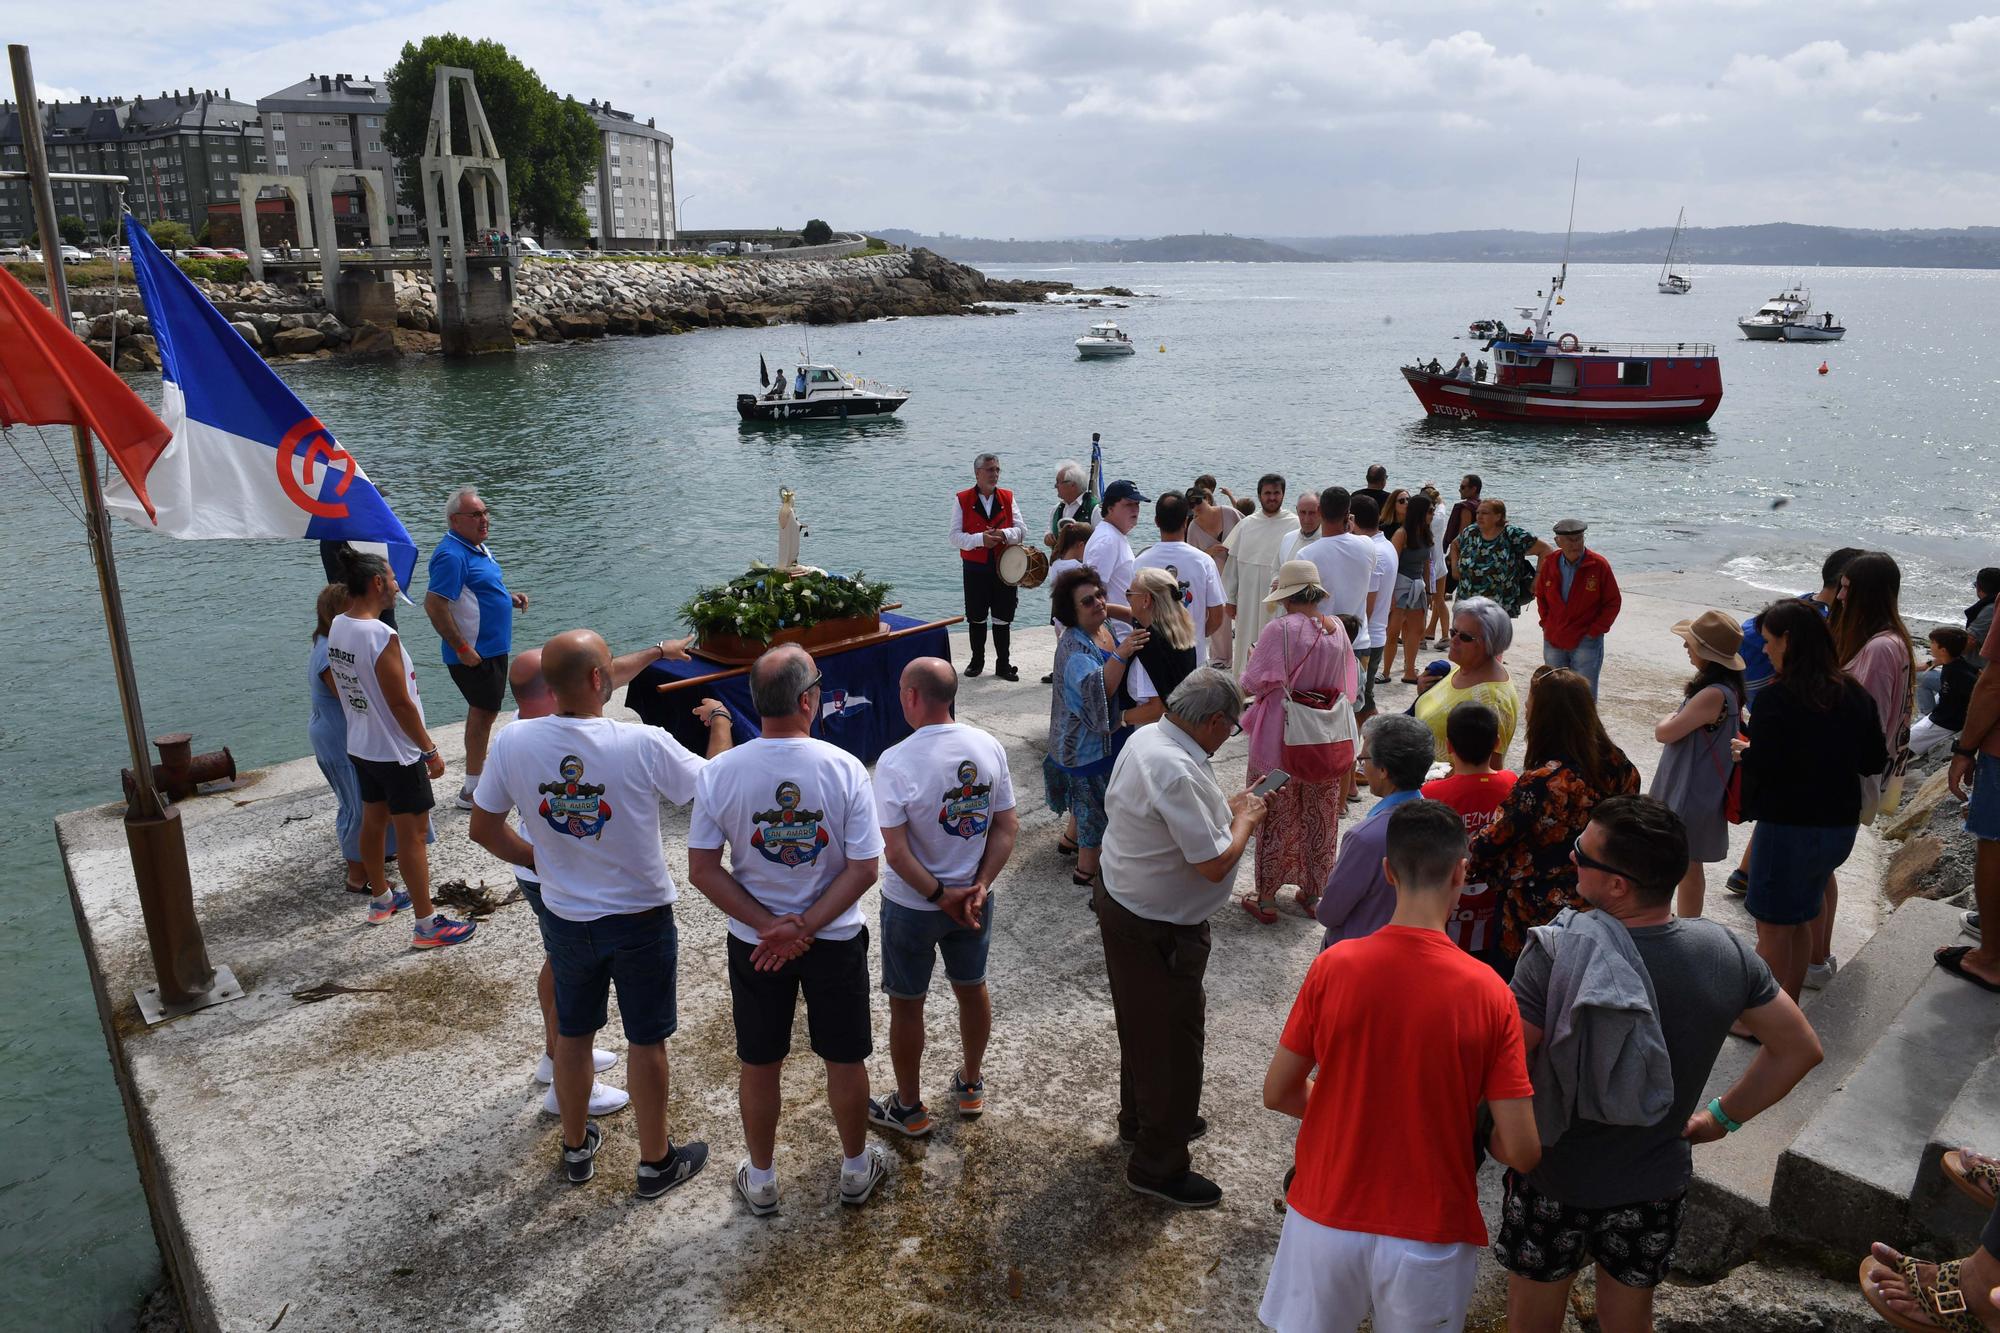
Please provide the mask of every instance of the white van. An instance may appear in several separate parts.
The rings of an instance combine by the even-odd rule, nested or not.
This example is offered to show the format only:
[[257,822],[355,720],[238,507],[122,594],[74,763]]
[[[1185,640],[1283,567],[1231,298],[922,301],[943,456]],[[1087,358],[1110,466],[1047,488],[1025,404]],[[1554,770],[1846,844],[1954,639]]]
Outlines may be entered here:
[[541,256],[546,254],[542,247],[533,237],[523,235],[514,238],[515,246],[520,254],[526,256]]

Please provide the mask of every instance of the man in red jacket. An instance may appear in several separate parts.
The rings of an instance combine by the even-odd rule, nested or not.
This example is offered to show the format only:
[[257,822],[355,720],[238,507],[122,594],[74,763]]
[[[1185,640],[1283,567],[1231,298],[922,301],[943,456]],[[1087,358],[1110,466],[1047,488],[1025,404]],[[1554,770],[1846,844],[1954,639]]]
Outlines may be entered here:
[[1620,611],[1621,596],[1610,565],[1600,554],[1585,548],[1585,522],[1574,518],[1563,518],[1553,526],[1558,550],[1542,558],[1534,586],[1544,639],[1543,658],[1548,666],[1569,668],[1586,677],[1595,696],[1603,659],[1603,639]]

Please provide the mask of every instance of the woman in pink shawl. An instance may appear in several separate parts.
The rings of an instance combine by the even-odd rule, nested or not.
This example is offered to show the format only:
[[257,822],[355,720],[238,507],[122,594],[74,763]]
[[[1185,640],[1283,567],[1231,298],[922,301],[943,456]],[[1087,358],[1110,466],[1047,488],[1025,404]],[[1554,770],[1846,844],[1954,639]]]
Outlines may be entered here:
[[[1288,691],[1317,691],[1354,701],[1358,687],[1357,661],[1347,634],[1339,622],[1318,612],[1325,594],[1312,561],[1294,558],[1283,565],[1266,604],[1282,607],[1282,613],[1261,630],[1240,681],[1255,701],[1244,714],[1242,726],[1249,739],[1248,783],[1253,786],[1267,773],[1283,766],[1284,704]],[[1344,808],[1341,776],[1314,783],[1295,778],[1266,798],[1268,815],[1256,838],[1254,894],[1239,899],[1244,909],[1265,924],[1275,923],[1277,894],[1286,883],[1297,886],[1296,902],[1310,920],[1336,859],[1339,817]]]

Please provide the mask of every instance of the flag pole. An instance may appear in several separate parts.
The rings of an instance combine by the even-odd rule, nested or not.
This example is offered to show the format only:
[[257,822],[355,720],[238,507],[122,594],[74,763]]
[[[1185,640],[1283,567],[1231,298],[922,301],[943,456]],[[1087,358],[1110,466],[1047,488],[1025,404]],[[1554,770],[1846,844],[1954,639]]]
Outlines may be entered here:
[[[89,544],[93,555],[135,781],[124,822],[157,985],[140,989],[135,997],[148,1023],[243,996],[230,969],[212,967],[195,911],[184,834],[178,810],[162,797],[154,777],[114,558],[108,514],[97,472],[91,435],[86,425],[72,424]],[[60,255],[61,242],[29,50],[25,45],[10,44],[9,50],[25,167],[37,222],[51,312],[68,328],[70,324],[69,298]]]

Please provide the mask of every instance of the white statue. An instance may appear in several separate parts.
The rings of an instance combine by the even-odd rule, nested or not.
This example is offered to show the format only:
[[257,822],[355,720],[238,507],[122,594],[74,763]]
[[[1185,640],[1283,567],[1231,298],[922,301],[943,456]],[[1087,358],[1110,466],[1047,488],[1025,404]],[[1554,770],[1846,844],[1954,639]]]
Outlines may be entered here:
[[778,552],[776,566],[781,572],[794,573],[800,570],[800,539],[811,534],[793,510],[794,492],[789,488],[781,487],[778,523]]

